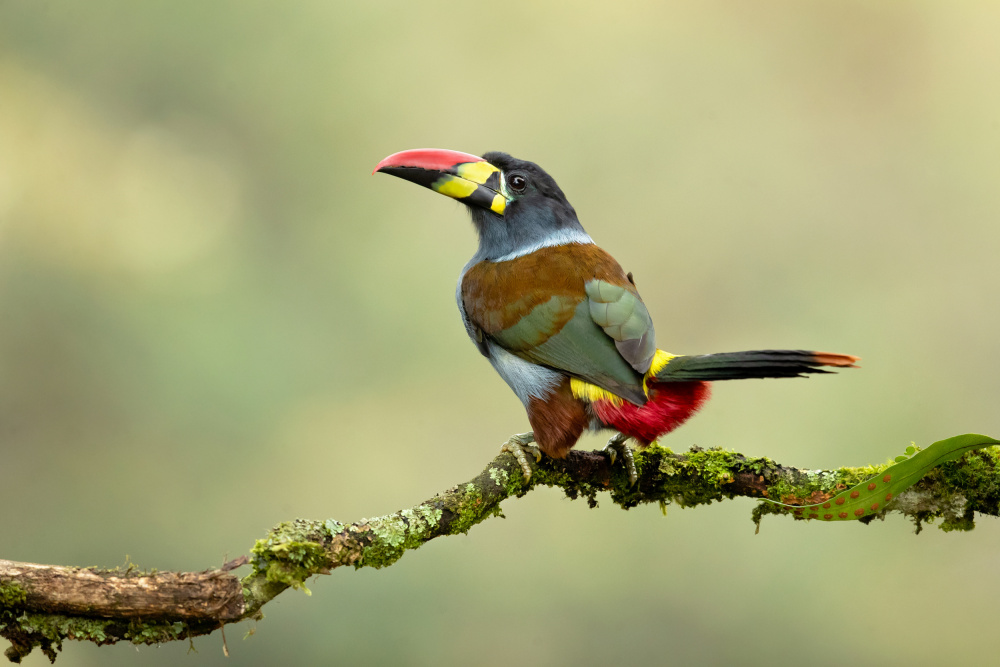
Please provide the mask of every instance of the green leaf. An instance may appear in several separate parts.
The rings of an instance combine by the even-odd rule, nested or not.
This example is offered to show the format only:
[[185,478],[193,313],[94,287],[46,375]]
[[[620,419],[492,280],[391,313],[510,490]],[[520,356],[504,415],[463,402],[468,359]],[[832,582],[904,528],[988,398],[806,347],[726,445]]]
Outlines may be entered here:
[[795,515],[807,518],[820,518],[824,520],[852,520],[875,514],[884,508],[885,504],[913,485],[933,468],[945,462],[958,459],[969,451],[995,445],[1000,445],[1000,441],[987,436],[976,434],[966,434],[939,441],[920,451],[911,445],[905,450],[911,457],[897,456],[894,464],[878,475],[838,494],[823,503],[801,506],[790,505],[771,500],[765,500],[776,505],[791,508]]

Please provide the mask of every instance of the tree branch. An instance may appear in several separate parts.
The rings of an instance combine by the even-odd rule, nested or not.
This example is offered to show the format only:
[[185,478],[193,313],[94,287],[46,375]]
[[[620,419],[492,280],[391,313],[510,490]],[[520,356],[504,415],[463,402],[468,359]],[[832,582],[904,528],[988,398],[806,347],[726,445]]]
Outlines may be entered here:
[[[691,507],[737,497],[765,498],[798,505],[824,502],[838,492],[880,474],[889,464],[825,471],[797,469],[727,451],[698,449],[680,455],[655,445],[634,455],[640,480],[630,487],[622,467],[612,467],[604,453],[574,451],[564,460],[544,458],[526,483],[512,454],[500,454],[473,480],[445,491],[412,508],[346,525],[334,520],[318,521],[296,520],[278,525],[245,556],[214,570],[195,573],[141,572],[130,565],[124,571],[37,565],[0,560],[0,634],[12,643],[5,655],[15,663],[38,646],[53,662],[65,639],[88,640],[100,645],[126,641],[149,644],[184,639],[209,633],[231,622],[261,618],[260,608],[287,588],[305,589],[306,578],[345,565],[381,568],[392,564],[406,552],[438,536],[462,533],[491,516],[501,515],[500,502],[512,496],[521,497],[537,486],[561,487],[569,498],[583,498],[596,507],[598,492],[609,492],[612,502],[626,509],[645,503]],[[996,447],[971,452],[960,460],[942,464],[875,514],[860,519],[865,523],[894,511],[909,517],[918,528],[939,518],[943,530],[972,530],[974,513],[1000,516],[1000,462]],[[758,530],[762,516],[790,511],[763,501],[752,512]],[[229,571],[249,562],[253,571],[241,580]]]

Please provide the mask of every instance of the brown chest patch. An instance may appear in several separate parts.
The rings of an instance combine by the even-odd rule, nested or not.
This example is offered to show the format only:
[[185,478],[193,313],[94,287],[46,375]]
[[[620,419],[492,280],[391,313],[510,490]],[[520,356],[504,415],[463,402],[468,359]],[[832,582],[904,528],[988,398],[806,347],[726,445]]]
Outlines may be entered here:
[[[539,249],[527,255],[503,262],[483,261],[470,268],[463,278],[461,291],[464,307],[469,318],[486,333],[493,334],[513,326],[536,307],[556,297],[563,297],[574,305],[587,297],[583,285],[594,277],[636,291],[616,260],[595,244],[570,244]],[[566,322],[573,314],[572,308],[566,308],[564,313]]]

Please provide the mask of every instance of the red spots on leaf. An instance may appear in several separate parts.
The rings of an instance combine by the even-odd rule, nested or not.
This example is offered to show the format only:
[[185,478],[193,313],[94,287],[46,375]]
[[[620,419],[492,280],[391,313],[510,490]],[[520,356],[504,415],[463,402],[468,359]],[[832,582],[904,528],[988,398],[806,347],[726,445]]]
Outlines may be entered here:
[[863,508],[859,508],[855,510],[854,511],[855,516],[859,516],[859,517],[863,515],[865,510]]
[[881,480],[885,483],[889,483],[891,480],[891,475],[887,474],[883,477],[883,480]]
[[879,507],[879,503],[876,502],[871,505],[871,510],[873,511],[877,511]]
[[829,509],[831,506],[830,502],[826,502],[821,506],[825,509]]
[[846,498],[842,497],[840,497],[835,500],[836,505],[842,505],[846,502]]
[[861,494],[857,491],[852,491],[850,495],[851,498],[854,499],[858,498],[860,495]]
[[824,514],[823,517],[826,520],[831,520],[833,517],[833,515],[831,514]]
[[886,493],[885,500],[887,501],[891,500],[893,496],[892,493],[888,493],[887,495]]
[[873,482],[872,482],[867,487],[869,491],[874,491],[876,488],[876,484]]
[[818,518],[819,515],[816,513],[810,513],[808,516],[809,519],[814,519]]
[[845,512],[841,512],[838,514],[839,518],[844,519],[848,518],[848,514]]

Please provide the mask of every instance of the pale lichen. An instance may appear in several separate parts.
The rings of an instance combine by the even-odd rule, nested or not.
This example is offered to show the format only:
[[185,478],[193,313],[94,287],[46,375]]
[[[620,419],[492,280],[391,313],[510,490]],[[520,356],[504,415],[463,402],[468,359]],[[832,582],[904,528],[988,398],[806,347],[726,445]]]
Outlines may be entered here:
[[505,488],[509,479],[509,475],[506,470],[491,466],[489,469],[489,475],[491,480],[500,488]]
[[[737,496],[804,499],[836,493],[882,473],[891,463],[833,470],[797,470],[784,468],[766,458],[749,458],[728,450],[695,448],[681,455],[654,445],[634,453],[641,480],[631,485],[622,465],[608,468],[604,457],[590,453],[573,453],[570,460],[543,459],[527,483],[511,455],[499,456],[473,481],[451,489],[411,509],[346,525],[333,519],[322,521],[297,520],[280,524],[252,547],[253,572],[242,580],[246,617],[258,618],[261,606],[289,587],[305,590],[305,579],[343,565],[385,567],[436,536],[463,533],[490,516],[502,516],[499,503],[508,497],[521,496],[537,485],[559,486],[571,498],[583,497],[593,506],[598,492],[609,491],[614,502],[625,509],[650,501],[665,509],[670,502],[690,507]],[[102,644],[124,640],[144,644],[211,633],[221,622],[202,623],[121,621],[23,612],[27,593],[15,583],[0,583],[0,632],[13,643],[7,655],[18,660],[37,646],[52,659],[64,639],[82,639]],[[901,511],[919,524],[940,518],[943,530],[970,530],[974,511],[1000,515],[1000,451],[994,448],[970,453],[961,460],[949,461],[932,470],[913,488],[896,496],[891,504],[861,521],[884,515],[885,509]],[[766,503],[753,509],[756,521],[765,513],[786,513],[785,509]]]

